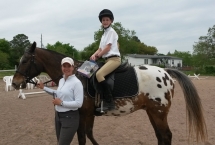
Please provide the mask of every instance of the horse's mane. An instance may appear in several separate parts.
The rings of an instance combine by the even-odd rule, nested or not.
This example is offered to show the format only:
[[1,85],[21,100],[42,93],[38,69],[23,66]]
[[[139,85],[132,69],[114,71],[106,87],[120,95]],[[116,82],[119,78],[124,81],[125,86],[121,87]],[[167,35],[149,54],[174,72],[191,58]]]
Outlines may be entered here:
[[36,47],[39,49],[42,49],[43,51],[47,51],[53,54],[54,55],[60,55],[64,57],[66,57],[66,55],[59,53],[55,51],[41,48]]
[[[39,48],[37,46],[37,49],[42,49],[44,51],[48,51],[49,52],[53,55],[59,56],[59,55],[63,57],[63,58],[66,57],[71,57],[66,55],[65,55],[55,51],[47,49]],[[77,59],[71,58],[75,61],[78,62],[83,63],[83,61],[75,60]]]

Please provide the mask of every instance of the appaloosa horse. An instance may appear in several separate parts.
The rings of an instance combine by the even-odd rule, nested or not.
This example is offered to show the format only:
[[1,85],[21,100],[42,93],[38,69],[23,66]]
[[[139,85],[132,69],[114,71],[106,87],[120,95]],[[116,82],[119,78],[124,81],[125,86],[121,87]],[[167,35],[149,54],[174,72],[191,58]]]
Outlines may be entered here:
[[[158,141],[158,145],[171,145],[172,134],[168,125],[167,116],[170,108],[174,93],[174,81],[171,76],[176,78],[183,90],[185,100],[189,126],[189,136],[194,137],[198,140],[203,141],[207,139],[207,133],[205,121],[203,115],[201,102],[194,85],[188,77],[179,71],[174,69],[163,69],[158,67],[147,65],[140,66],[130,67],[126,70],[127,71],[115,73],[115,83],[118,84],[114,86],[113,92],[116,109],[105,113],[102,115],[117,116],[125,115],[140,109],[142,109],[146,111],[155,132]],[[30,48],[26,50],[20,61],[19,65],[12,82],[13,87],[17,89],[25,87],[26,83],[42,72],[46,72],[57,85],[62,75],[61,68],[61,61],[65,56],[61,54],[45,49],[36,48],[36,43],[34,42]],[[95,101],[93,89],[89,90],[90,87],[88,79],[75,71],[75,73],[82,82],[84,87],[84,100],[82,108],[79,109],[80,115],[80,124],[77,132],[79,144],[84,145],[86,144],[86,135],[94,145],[99,145],[93,136],[93,129],[95,113]],[[84,62],[74,60],[75,70]]]

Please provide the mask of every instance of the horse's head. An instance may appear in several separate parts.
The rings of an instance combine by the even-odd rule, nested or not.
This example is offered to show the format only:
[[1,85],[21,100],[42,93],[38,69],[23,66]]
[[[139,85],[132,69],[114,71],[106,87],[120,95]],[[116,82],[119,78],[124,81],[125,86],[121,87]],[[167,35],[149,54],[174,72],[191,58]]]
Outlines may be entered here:
[[41,67],[38,62],[37,58],[35,57],[36,55],[36,42],[34,42],[31,47],[26,50],[20,60],[19,66],[18,67],[14,75],[13,79],[12,84],[15,89],[25,88],[26,87],[26,83],[30,82],[30,80],[41,73]]

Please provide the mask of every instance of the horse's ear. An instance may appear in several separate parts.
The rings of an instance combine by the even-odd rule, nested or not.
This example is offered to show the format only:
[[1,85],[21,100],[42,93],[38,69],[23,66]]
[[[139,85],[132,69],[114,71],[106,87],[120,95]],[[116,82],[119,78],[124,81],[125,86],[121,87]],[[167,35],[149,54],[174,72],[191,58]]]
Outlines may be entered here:
[[32,53],[35,51],[36,46],[36,42],[33,42],[32,46],[31,46],[29,51]]

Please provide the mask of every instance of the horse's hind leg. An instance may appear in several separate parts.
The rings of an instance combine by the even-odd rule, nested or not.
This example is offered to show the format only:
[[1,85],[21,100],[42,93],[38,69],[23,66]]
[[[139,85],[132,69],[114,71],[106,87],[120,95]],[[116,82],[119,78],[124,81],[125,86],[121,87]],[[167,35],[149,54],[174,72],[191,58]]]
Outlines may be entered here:
[[169,128],[167,120],[167,116],[168,112],[160,112],[153,110],[146,110],[147,113],[151,123],[153,127],[158,141],[158,145],[171,145],[172,135],[172,134]]

